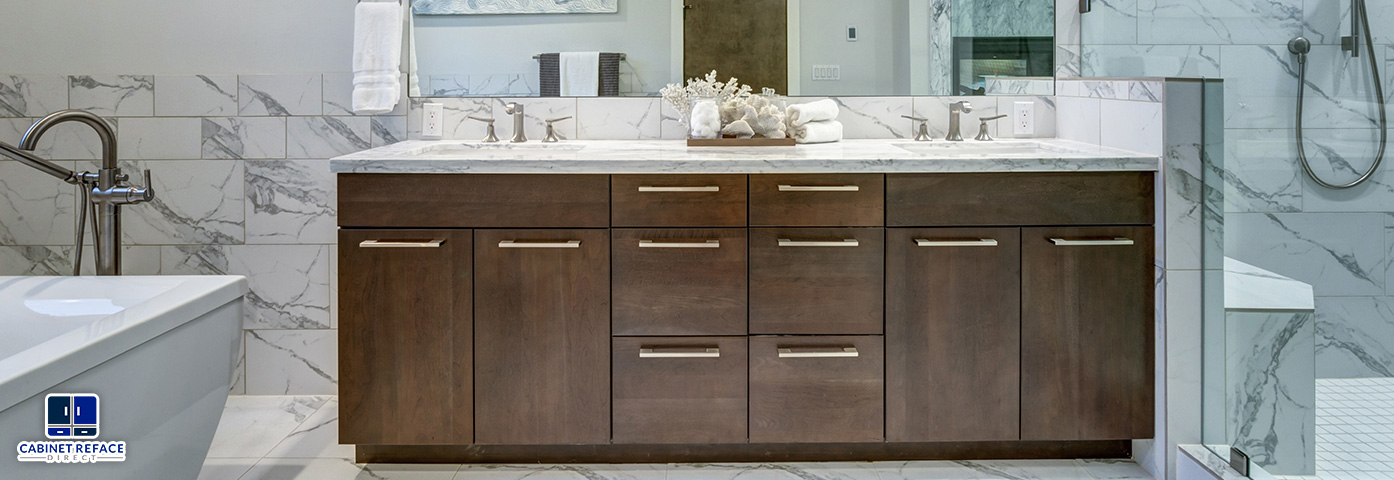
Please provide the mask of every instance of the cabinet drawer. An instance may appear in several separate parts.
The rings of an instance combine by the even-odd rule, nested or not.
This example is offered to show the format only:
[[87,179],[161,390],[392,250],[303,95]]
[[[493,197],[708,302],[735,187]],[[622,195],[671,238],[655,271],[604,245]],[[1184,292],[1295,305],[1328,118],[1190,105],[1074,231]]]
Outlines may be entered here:
[[750,333],[755,334],[881,334],[883,326],[884,284],[884,228],[759,228],[750,230]]
[[605,175],[561,175],[339,174],[338,179],[339,225],[346,227],[465,228],[604,228],[609,226],[609,177]]
[[1081,224],[1090,225],[1146,225],[1154,223],[1153,192],[1153,172],[1106,172],[1096,173],[1071,172],[1065,173],[911,174],[891,174],[887,179],[888,226],[1017,226]]
[[881,336],[843,337],[750,337],[750,443],[843,442],[883,441],[884,437],[884,344]]
[[680,444],[745,443],[747,435],[747,341],[745,337],[665,338],[618,337],[613,340],[613,435],[615,443]]
[[614,229],[612,235],[614,311],[612,331],[613,335],[745,335],[747,327],[747,238],[745,229]]
[[750,177],[750,225],[755,226],[884,226],[884,174],[802,174],[797,175],[754,175]]
[[746,227],[747,203],[747,177],[743,175],[614,175],[612,181],[613,226],[619,227]]

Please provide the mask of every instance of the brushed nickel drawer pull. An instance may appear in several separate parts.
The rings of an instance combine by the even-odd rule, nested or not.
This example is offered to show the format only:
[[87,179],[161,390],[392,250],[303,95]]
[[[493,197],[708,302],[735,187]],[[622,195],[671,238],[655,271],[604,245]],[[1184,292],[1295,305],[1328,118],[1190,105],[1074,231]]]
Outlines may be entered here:
[[778,185],[778,191],[783,192],[856,192],[860,191],[860,187],[856,185],[828,186],[815,186],[793,185]]
[[655,347],[641,348],[639,352],[639,358],[720,358],[720,348],[706,347],[673,347],[669,348]]
[[693,187],[673,186],[639,186],[638,191],[642,193],[701,193],[720,192],[720,186],[697,186]]
[[860,244],[857,239],[848,239],[837,241],[797,241],[789,239],[781,238],[778,241],[778,247],[858,247]]
[[668,248],[691,249],[713,249],[720,248],[720,240],[690,241],[677,241],[669,242],[665,241],[643,240],[639,240],[639,248]]
[[777,349],[779,358],[852,358],[859,357],[859,351],[854,347],[806,347],[802,348],[794,347],[786,347]]
[[1128,246],[1136,244],[1133,240],[1120,237],[1112,239],[1074,239],[1050,238],[1049,241],[1056,246]]
[[526,248],[539,249],[559,249],[580,248],[581,244],[581,240],[555,241],[526,241],[504,240],[499,242],[499,248],[509,248],[522,249]]
[[914,239],[915,242],[918,247],[995,247],[1000,244],[994,239],[962,240],[942,240]]
[[359,243],[360,248],[438,248],[447,240],[439,239],[421,240],[413,239],[411,240],[366,240]]

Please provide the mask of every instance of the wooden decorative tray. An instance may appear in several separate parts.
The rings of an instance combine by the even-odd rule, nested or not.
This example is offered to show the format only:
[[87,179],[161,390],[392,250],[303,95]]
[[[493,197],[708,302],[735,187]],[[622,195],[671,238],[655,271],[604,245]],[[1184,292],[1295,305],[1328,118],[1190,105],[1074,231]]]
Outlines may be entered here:
[[689,138],[687,141],[687,146],[692,147],[758,147],[781,146],[792,146],[796,145],[796,141],[792,138],[775,139],[767,138],[747,138],[693,139]]

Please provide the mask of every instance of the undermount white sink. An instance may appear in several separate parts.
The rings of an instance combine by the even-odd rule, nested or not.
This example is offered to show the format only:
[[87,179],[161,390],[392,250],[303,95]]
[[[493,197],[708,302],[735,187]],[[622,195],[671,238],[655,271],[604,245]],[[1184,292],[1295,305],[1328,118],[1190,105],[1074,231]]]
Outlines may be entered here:
[[420,153],[442,154],[461,153],[484,151],[508,151],[512,150],[523,151],[543,151],[572,152],[584,149],[586,145],[571,143],[548,143],[538,142],[516,143],[503,142],[495,143],[469,142],[467,143],[450,143],[433,145],[424,149]]
[[893,144],[898,148],[917,154],[933,156],[973,156],[996,157],[1021,157],[1038,156],[1046,154],[1075,153],[1066,149],[1034,142],[1016,141],[1000,141],[984,142],[974,141],[954,142],[937,140],[928,142],[902,143]]

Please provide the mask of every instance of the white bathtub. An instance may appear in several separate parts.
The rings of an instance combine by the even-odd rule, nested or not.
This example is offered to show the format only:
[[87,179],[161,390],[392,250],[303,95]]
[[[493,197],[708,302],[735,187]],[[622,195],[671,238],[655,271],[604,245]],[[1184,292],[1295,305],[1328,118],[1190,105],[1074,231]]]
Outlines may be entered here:
[[[0,457],[0,478],[47,479],[93,478],[112,479],[194,479],[197,475],[209,448],[226,400],[237,355],[246,282],[241,276],[131,277],[0,277],[0,448],[11,453]],[[125,460],[90,463],[54,463],[23,461],[21,442],[125,442]],[[85,415],[80,410],[90,399],[69,400],[77,411],[68,421],[97,426],[81,425],[67,430],[46,414],[47,396],[55,394],[96,395],[100,402]],[[81,430],[80,438],[50,440],[45,434],[71,435]]]

